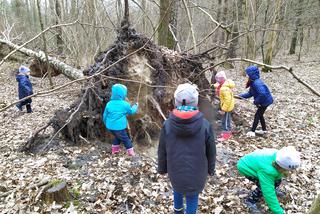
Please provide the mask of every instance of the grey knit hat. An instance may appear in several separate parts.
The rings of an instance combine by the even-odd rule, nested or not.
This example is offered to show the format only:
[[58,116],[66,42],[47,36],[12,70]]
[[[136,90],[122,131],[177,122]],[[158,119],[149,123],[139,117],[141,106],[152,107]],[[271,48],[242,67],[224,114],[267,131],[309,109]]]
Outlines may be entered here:
[[198,105],[198,95],[199,95],[197,86],[193,84],[185,83],[178,85],[178,86],[174,94],[175,102],[175,106],[177,107],[182,106],[184,100],[185,104],[183,105],[189,106],[197,107]]

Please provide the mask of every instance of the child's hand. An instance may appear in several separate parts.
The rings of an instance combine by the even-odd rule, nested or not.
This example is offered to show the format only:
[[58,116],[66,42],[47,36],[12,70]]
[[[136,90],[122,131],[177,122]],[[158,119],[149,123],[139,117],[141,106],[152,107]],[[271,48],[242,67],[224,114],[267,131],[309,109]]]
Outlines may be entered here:
[[224,111],[220,110],[218,111],[220,115],[224,115],[226,113]]

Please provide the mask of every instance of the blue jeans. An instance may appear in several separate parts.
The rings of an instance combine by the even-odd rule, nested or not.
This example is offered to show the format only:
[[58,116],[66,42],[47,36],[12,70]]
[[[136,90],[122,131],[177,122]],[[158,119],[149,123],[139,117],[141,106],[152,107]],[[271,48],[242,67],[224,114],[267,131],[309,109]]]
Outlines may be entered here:
[[[197,213],[198,201],[199,194],[195,194],[197,195],[191,195],[193,196],[186,195],[186,214],[195,214]],[[174,197],[174,213],[177,214],[183,213],[184,203],[183,204],[184,196],[184,195],[175,191],[173,191]]]
[[128,149],[129,149],[133,147],[132,144],[130,137],[129,137],[127,132],[125,128],[124,130],[110,130],[110,131],[114,136],[115,137],[113,141],[113,145],[120,145],[121,142],[123,142],[123,143],[127,150]]
[[225,112],[225,114],[223,116],[222,121],[222,125],[223,131],[231,131],[231,112]]

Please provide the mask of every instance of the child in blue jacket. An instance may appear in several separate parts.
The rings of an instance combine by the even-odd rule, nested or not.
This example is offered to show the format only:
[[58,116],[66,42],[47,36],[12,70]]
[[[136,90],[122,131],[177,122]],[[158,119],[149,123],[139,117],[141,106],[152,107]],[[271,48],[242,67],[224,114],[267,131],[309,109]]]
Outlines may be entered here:
[[[18,88],[19,100],[20,100],[33,94],[32,84],[31,83],[29,78],[30,70],[29,68],[24,66],[20,66],[18,71],[16,75],[16,79],[18,83]],[[27,113],[31,113],[32,111],[31,104],[33,99],[29,98],[18,103],[16,106],[21,112],[24,105],[25,105],[27,110]]]
[[110,101],[106,105],[103,115],[103,121],[106,127],[115,137],[113,141],[112,150],[112,154],[116,154],[116,153],[120,152],[120,144],[122,141],[125,147],[129,156],[133,156],[134,152],[131,140],[126,130],[127,126],[127,120],[126,115],[132,115],[136,113],[138,109],[138,103],[136,103],[132,106],[130,106],[130,103],[125,100],[127,96],[127,89],[125,85],[119,84],[114,84],[112,87],[112,93]]
[[[253,104],[257,106],[257,110],[255,114],[254,121],[252,125],[251,131],[247,133],[247,136],[251,137],[255,137],[255,133],[264,134],[266,133],[266,125],[264,117],[264,112],[266,111],[267,107],[273,103],[273,98],[270,91],[266,85],[260,78],[260,72],[257,66],[248,66],[245,71],[249,78],[247,84],[247,89],[249,86],[249,90],[247,93],[243,93],[239,95],[240,97],[245,98],[249,98],[253,96],[254,100]],[[256,131],[257,126],[259,122],[260,121],[262,127],[262,131]]]

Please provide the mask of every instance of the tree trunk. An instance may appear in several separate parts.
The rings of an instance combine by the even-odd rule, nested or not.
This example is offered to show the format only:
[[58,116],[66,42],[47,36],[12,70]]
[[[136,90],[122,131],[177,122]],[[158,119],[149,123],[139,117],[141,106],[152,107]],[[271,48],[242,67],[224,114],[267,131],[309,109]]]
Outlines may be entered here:
[[[275,5],[276,3],[275,10],[275,15],[272,21],[272,26],[274,30],[269,33],[269,36],[267,50],[265,58],[263,62],[270,65],[272,64],[273,54],[276,45],[277,37],[277,31],[276,31],[279,27],[279,21],[281,6],[281,0],[276,0]],[[265,67],[262,70],[266,72],[271,70]]]
[[[45,70],[48,74],[49,81],[50,85],[50,87],[53,87],[53,83],[51,74],[51,70],[49,69],[49,65],[47,51],[47,43],[46,38],[44,32],[42,35],[43,43],[44,53],[46,61],[45,64],[46,62],[46,70]],[[39,19],[41,31],[45,30],[44,29],[44,25],[42,20],[40,4],[40,0],[37,0],[37,4],[38,10]]]
[[44,200],[46,203],[47,204],[52,204],[54,201],[59,204],[69,201],[70,197],[70,195],[68,191],[66,182],[62,182],[58,184],[57,184],[49,189],[44,193]]
[[171,32],[170,31],[169,24],[170,26],[170,21],[172,20],[172,16],[174,12],[172,9],[172,5],[170,0],[160,0],[160,15],[159,22],[161,22],[159,27],[158,34],[158,44],[164,46],[168,47],[169,49],[173,49],[175,44],[175,41],[173,36]]
[[[78,79],[83,77],[83,72],[70,66],[66,64],[51,57],[48,57],[48,61],[50,66],[55,70],[59,71],[60,72],[70,79],[75,80],[73,79]],[[37,58],[40,62],[45,63],[46,63],[46,59],[44,53],[42,52],[36,52],[32,50],[25,48],[20,48],[18,51],[28,56]],[[14,44],[8,41],[7,41],[0,39],[0,43],[3,45],[7,45],[9,47],[13,49],[18,49],[19,45]]]
[[303,4],[303,0],[299,0],[298,8],[296,16],[295,27],[295,31],[294,31],[292,36],[290,48],[289,53],[290,55],[295,54],[296,47],[297,43],[298,33],[300,29],[301,31],[301,17]]
[[[57,28],[57,30],[56,41],[58,49],[58,54],[62,54],[63,50],[63,46],[62,33],[62,28],[61,27]],[[61,8],[60,1],[58,0],[56,0],[55,3],[56,20],[56,24],[60,24],[59,23],[61,19]]]

